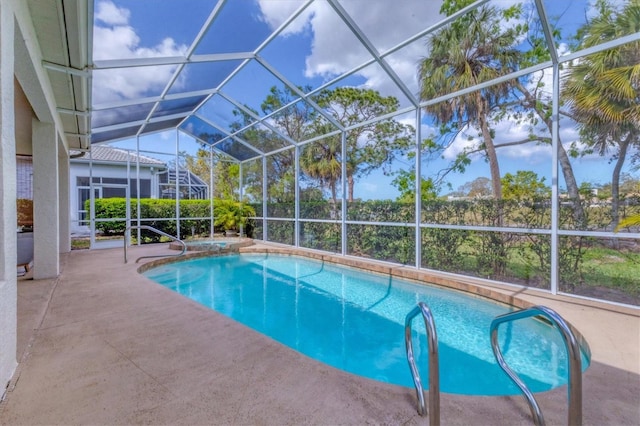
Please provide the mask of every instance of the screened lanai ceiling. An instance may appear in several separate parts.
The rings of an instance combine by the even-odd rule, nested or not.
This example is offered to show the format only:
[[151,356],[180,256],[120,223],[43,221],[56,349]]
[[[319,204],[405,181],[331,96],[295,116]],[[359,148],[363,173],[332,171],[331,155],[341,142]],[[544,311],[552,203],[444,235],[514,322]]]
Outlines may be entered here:
[[[244,161],[348,130],[316,97],[324,91],[344,87],[368,88],[398,99],[397,109],[386,117],[415,118],[415,111],[422,106],[447,98],[420,100],[417,68],[420,61],[429,55],[428,35],[450,24],[472,9],[485,6],[505,8],[520,4],[530,26],[535,26],[552,47],[553,30],[562,28],[558,45],[549,49],[551,58],[534,62],[523,73],[544,69],[563,56],[571,58],[570,44],[578,28],[585,23],[593,2],[588,0],[508,0],[478,1],[455,13],[441,14],[443,1],[409,0],[218,0],[95,0],[88,8],[94,26],[89,28],[88,45],[93,47],[89,54],[88,77],[90,88],[90,129],[86,138],[93,144],[139,137],[174,128],[239,161]],[[287,117],[310,112],[322,130],[314,133],[291,131]],[[527,50],[535,48],[524,38],[518,49]],[[278,101],[264,104],[269,99]]]

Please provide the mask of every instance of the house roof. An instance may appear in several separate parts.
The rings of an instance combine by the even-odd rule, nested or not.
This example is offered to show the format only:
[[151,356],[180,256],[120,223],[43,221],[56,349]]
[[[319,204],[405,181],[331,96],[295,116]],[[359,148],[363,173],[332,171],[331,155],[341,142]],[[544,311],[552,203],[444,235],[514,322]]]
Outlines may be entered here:
[[92,161],[121,163],[125,163],[129,162],[135,164],[139,158],[139,164],[165,166],[164,162],[160,160],[142,155],[137,156],[135,151],[131,151],[105,146],[95,145],[91,147],[90,154],[88,153],[82,157],[72,159],[72,161],[78,161],[85,162]]

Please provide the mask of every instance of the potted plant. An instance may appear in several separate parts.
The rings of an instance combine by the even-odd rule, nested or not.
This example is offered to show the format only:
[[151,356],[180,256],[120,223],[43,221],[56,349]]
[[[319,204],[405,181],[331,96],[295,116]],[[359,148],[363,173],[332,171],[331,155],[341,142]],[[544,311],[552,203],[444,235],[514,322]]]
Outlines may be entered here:
[[214,207],[214,225],[223,227],[227,236],[235,236],[240,229],[240,227],[244,227],[250,217],[254,217],[256,213],[253,207],[242,202],[229,199],[224,199],[218,201]]

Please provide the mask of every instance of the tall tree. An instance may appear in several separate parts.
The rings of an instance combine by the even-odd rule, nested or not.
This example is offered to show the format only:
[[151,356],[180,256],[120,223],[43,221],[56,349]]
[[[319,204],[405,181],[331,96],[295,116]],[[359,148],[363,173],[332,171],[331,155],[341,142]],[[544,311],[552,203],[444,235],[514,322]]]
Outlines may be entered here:
[[213,169],[214,179],[213,196],[219,198],[239,200],[239,164],[223,158],[219,158],[214,163]]
[[492,186],[491,179],[484,177],[479,177],[470,182],[467,182],[458,188],[457,193],[461,196],[475,198],[483,198],[488,197],[492,195]]
[[[517,144],[530,143],[534,141],[538,143],[551,144],[554,119],[552,114],[554,98],[545,86],[546,70],[513,80],[513,88],[514,102],[503,105],[502,115],[519,124],[527,124],[531,127],[527,139],[516,141],[511,141],[502,146],[512,146]],[[529,48],[523,51],[520,61],[520,67],[524,68],[551,60],[550,49],[539,20],[525,17],[536,17],[538,12],[532,13],[522,10],[522,17],[525,21],[522,26]],[[577,228],[586,226],[586,218],[580,195],[579,188],[573,169],[570,157],[575,154],[566,150],[562,142],[560,134],[557,134],[557,142],[558,164],[563,175],[569,200],[572,206],[574,222]],[[560,29],[556,28],[551,32],[557,45],[560,34]],[[542,122],[543,128],[537,125]]]
[[[326,172],[329,178],[335,171],[332,165],[336,162],[346,161],[346,176],[348,188],[348,201],[354,201],[354,188],[356,180],[369,175],[372,171],[391,164],[396,157],[406,152],[411,145],[413,128],[403,124],[393,119],[386,119],[357,127],[347,132],[347,158],[341,158],[341,151],[330,147],[337,147],[340,136],[329,137],[324,139],[328,149],[323,151],[330,156],[326,158],[328,166]],[[342,87],[332,90],[324,90],[313,99],[338,122],[345,127],[355,126],[397,110],[399,106],[398,100],[391,96],[385,97],[375,90],[349,87]],[[327,124],[325,119],[318,118],[317,125],[326,128]]]
[[185,152],[181,153],[181,157],[185,160],[183,166],[189,170],[205,182],[209,183],[210,179],[210,152],[202,142],[195,156]]
[[[213,172],[214,178],[213,187],[211,191],[211,196],[218,198],[230,198],[237,199],[239,195],[239,165],[233,162],[226,156],[214,151],[213,156]],[[197,152],[195,156],[187,153],[181,153],[184,160],[184,166],[209,185],[210,181],[211,162],[209,149],[203,145]]]
[[[317,112],[306,102],[301,100],[296,102],[298,95],[288,87],[280,88],[274,86],[261,105],[261,109],[264,114],[274,114],[271,123],[281,135],[297,143],[305,141],[314,135],[313,126]],[[268,165],[267,180],[269,195],[272,200],[281,202],[292,201],[294,181],[295,161],[294,149],[290,149],[269,157]],[[312,89],[307,86],[297,88],[304,93]],[[273,133],[272,137],[280,138],[277,133]],[[304,169],[304,163],[301,157],[301,165]],[[303,148],[303,154],[308,145]]]
[[[402,170],[395,174],[395,178],[391,183],[399,190],[400,194],[395,201],[406,203],[415,203],[415,189],[416,185],[415,170],[411,170]],[[437,199],[437,188],[431,178],[426,179],[421,177],[420,182],[420,195],[422,201]]]
[[[273,125],[284,135],[297,142],[301,142],[308,138],[310,134],[310,127],[317,113],[307,102],[301,101],[295,102],[298,96],[289,88],[287,87],[280,89],[274,86],[270,89],[270,93],[262,103],[261,108],[264,114],[270,114],[279,111],[273,118]],[[307,86],[298,88],[305,93],[312,89]]]
[[528,171],[518,170],[515,175],[507,172],[502,179],[503,190],[505,199],[521,201],[530,201],[542,197],[549,197],[551,194],[551,189],[544,183],[545,177],[539,178],[536,172]]
[[[538,20],[531,18],[537,16],[537,12],[526,5],[516,5],[503,10],[488,8],[475,13],[481,17],[483,12],[492,16],[486,23],[472,17],[473,15],[464,17],[454,23],[449,32],[454,32],[454,27],[464,34],[469,20],[482,27],[482,31],[488,31],[505,42],[504,48],[509,53],[505,56],[507,66],[484,79],[493,78],[515,69],[522,69],[551,59],[549,48]],[[540,72],[503,82],[496,90],[501,90],[500,94],[510,93],[500,98],[494,97],[491,117],[487,116],[487,121],[500,122],[507,119],[520,125],[528,125],[530,134],[526,137],[515,140],[507,140],[492,146],[497,151],[501,148],[533,143],[550,144],[553,123],[552,110],[553,99],[545,89],[544,82],[545,72]],[[558,161],[564,177],[568,194],[573,206],[574,220],[579,226],[584,224],[585,216],[578,191],[578,187],[568,152],[559,139],[558,148]],[[484,143],[478,147],[469,149],[459,154],[451,166],[443,172],[441,178],[453,170],[463,172],[469,163],[469,155],[476,152],[485,152],[491,165],[491,139],[490,144]],[[488,64],[499,69],[506,64],[500,57],[492,57],[493,51],[474,47],[472,52]],[[442,4],[441,13],[450,15],[473,2],[469,0],[447,0]],[[473,62],[461,64],[458,68],[450,67],[451,74],[444,74],[448,69],[441,69],[441,76],[452,77],[458,74],[470,74],[474,69]],[[445,146],[452,142],[451,132],[461,132],[461,125],[454,126],[441,121],[444,134]],[[429,151],[435,153],[443,148],[443,144],[434,144]],[[495,194],[496,181],[495,176],[500,172],[494,168],[492,175]],[[438,33],[434,36],[445,40],[448,35],[444,33]],[[448,91],[457,90],[464,87],[452,85]],[[560,32],[556,29],[553,34],[557,38]],[[494,23],[497,16],[501,24]],[[448,92],[444,86],[443,94]],[[498,44],[494,49],[501,49]],[[454,26],[462,24],[462,28]],[[464,76],[461,81],[467,81]]]
[[321,187],[328,188],[331,195],[331,200],[335,203],[337,199],[337,186],[342,174],[340,161],[341,149],[340,137],[330,136],[318,142],[314,142],[306,145],[302,148],[300,159],[300,165],[306,175],[318,181]]
[[[614,48],[592,54],[571,63],[565,82],[564,94],[580,127],[582,140],[602,156],[613,150],[612,158],[615,162],[611,184],[612,209],[611,214],[611,226],[615,229],[619,222],[620,186],[621,172],[630,148],[640,144],[640,42],[636,41]],[[608,1],[600,0],[597,3],[598,14],[579,31],[579,48],[589,48],[620,37],[640,31],[640,0],[630,0],[619,12]]]
[[[514,17],[517,7],[501,10],[493,6],[482,6],[466,14],[428,38],[429,56],[422,60],[419,67],[420,97],[424,102],[457,91],[466,89],[476,85],[508,74],[515,70],[520,53],[515,47],[520,31],[513,27],[504,27],[504,22]],[[426,112],[434,115],[437,121],[446,126],[446,131],[459,133],[470,127],[478,128],[483,148],[489,164],[494,199],[502,199],[502,193],[499,166],[490,120],[491,110],[509,96],[509,83],[499,83],[425,108]],[[471,0],[445,0],[441,8],[441,13],[449,15],[471,3]]]

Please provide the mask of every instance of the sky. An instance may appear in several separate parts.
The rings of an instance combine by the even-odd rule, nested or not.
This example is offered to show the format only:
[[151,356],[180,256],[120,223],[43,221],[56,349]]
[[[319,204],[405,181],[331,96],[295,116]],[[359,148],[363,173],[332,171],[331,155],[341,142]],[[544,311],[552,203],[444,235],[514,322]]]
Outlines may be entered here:
[[[186,54],[215,3],[209,0],[96,0],[94,6],[94,61],[119,59],[182,56]],[[294,85],[316,88],[364,63],[372,56],[325,1],[316,1],[307,8],[258,54]],[[216,20],[195,50],[195,55],[253,51],[304,2],[296,0],[230,0],[225,4]],[[382,54],[422,30],[438,22],[440,2],[420,0],[349,0],[341,4],[376,50]],[[121,100],[160,95],[174,74],[176,65],[137,67],[94,72],[93,99],[94,109]],[[256,63],[246,67],[229,83],[222,87],[222,92],[241,103],[258,110],[275,78]],[[514,173],[518,170],[532,170],[551,183],[551,150],[547,146],[528,144],[499,149],[501,173]],[[175,81],[169,93],[213,88],[223,81],[225,75],[239,64],[237,60],[214,64],[190,64]],[[427,54],[424,39],[418,39],[384,58],[411,93],[418,93],[416,64]],[[547,12],[565,32],[565,39],[593,13],[587,0],[544,0]],[[379,65],[375,64],[362,68],[339,84],[374,89],[386,96],[393,95],[399,99],[401,107],[409,106],[410,102]],[[609,182],[612,166],[604,157],[588,156],[573,161],[578,181]],[[364,199],[377,198],[395,198],[397,191],[390,186],[391,177],[377,172],[356,184],[356,197]],[[440,157],[423,162],[423,170],[434,171],[444,168],[459,152],[478,142],[471,130],[467,137],[459,136]],[[448,179],[453,189],[480,176],[489,176],[488,164],[476,154],[465,175],[449,174]],[[512,141],[527,135],[526,127],[504,120],[496,128],[496,144]],[[162,133],[144,137],[146,147],[156,145],[173,153],[174,135]],[[561,139],[566,145],[579,139],[574,126],[561,123]],[[433,133],[434,123],[425,119],[421,125],[423,138]],[[411,161],[405,159],[393,165],[395,169],[406,168]],[[497,0],[495,4],[501,6],[513,4],[516,0]],[[180,136],[185,146],[197,146],[186,136]],[[136,142],[126,141],[117,145],[133,148]],[[568,43],[563,43],[558,50],[568,52]],[[545,80],[550,88],[550,76],[544,75]]]

